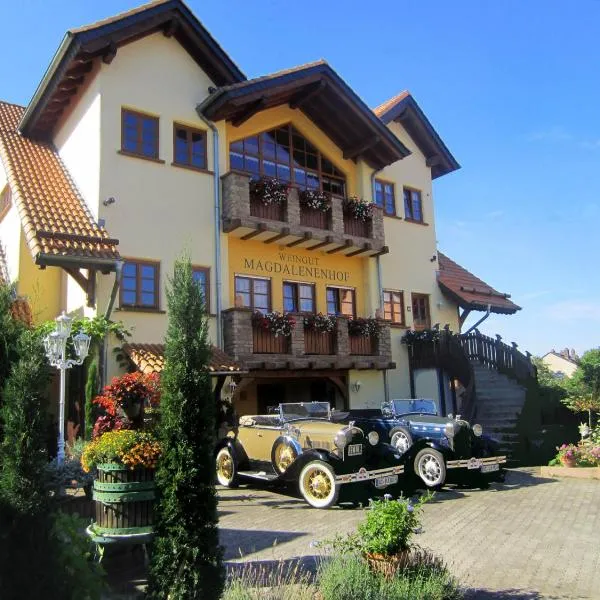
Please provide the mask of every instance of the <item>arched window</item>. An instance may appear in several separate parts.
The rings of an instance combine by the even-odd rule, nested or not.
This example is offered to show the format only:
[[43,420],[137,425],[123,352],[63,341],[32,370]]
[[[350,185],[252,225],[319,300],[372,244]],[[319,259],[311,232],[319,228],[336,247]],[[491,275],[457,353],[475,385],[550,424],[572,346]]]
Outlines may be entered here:
[[291,125],[286,125],[230,144],[230,168],[247,172],[256,176],[275,177],[282,181],[294,184],[301,189],[318,189],[336,196],[345,197],[345,175],[338,169]]

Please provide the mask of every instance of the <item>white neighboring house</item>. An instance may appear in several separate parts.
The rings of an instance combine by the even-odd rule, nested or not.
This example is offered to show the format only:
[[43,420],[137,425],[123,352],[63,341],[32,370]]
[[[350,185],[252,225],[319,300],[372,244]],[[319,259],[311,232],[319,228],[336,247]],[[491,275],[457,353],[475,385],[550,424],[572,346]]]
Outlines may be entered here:
[[554,349],[543,356],[542,361],[558,378],[571,377],[579,365],[579,357],[573,349],[566,348],[560,352],[556,352]]

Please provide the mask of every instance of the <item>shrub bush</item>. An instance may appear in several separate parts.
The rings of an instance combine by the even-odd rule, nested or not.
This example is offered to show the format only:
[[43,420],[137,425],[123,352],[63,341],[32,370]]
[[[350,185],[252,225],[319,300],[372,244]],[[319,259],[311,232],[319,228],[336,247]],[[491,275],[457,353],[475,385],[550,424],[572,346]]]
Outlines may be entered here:
[[371,572],[365,560],[357,554],[345,554],[336,556],[330,561],[323,563],[318,574],[318,590],[323,600],[459,600],[463,595],[456,581],[441,562],[427,560],[400,571],[390,578]]

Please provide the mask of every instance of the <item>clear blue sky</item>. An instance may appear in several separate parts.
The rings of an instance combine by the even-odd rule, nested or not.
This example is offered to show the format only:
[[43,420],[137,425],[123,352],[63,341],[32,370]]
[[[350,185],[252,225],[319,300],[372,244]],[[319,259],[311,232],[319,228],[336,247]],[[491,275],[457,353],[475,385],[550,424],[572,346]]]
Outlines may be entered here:
[[[600,345],[600,279],[597,261],[600,218],[600,103],[599,0],[527,0],[455,0],[380,0],[376,3],[352,0],[306,0],[298,4],[284,0],[189,1],[188,5],[250,78],[324,57],[370,106],[374,106],[402,90],[409,88],[463,168],[434,182],[439,249],[501,291],[508,292],[524,309],[515,316],[493,316],[481,328],[489,334],[499,334],[536,354],[568,346],[580,351]],[[4,58],[0,63],[1,98],[12,102],[27,103],[66,30],[137,6],[136,0],[105,0],[98,2],[75,0],[24,0],[2,4]]]

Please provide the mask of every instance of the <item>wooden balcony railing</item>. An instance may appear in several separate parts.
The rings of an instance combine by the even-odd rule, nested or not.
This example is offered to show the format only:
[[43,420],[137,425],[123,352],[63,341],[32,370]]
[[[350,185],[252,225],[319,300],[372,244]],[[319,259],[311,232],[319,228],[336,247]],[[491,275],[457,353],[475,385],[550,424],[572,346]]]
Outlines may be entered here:
[[331,229],[331,211],[329,210],[325,212],[317,209],[301,206],[300,215],[300,224],[303,226],[326,230]]
[[350,336],[347,317],[337,316],[334,330],[329,333],[320,333],[303,327],[302,315],[295,315],[297,324],[289,337],[275,336],[265,329],[258,329],[253,326],[252,319],[253,311],[248,308],[237,307],[223,310],[224,350],[244,367],[250,369],[388,369],[395,368],[392,359],[391,339],[389,323],[379,320],[379,333],[375,336]]
[[253,349],[254,353],[269,354],[288,354],[290,351],[290,337],[280,336],[282,335],[276,336],[269,331],[262,328],[253,327]]
[[335,353],[335,331],[329,332],[321,332],[309,329],[305,329],[304,334],[305,354],[324,355],[331,355]]
[[[335,245],[350,249],[350,255],[355,256],[351,251],[362,249],[356,255],[362,253],[366,257],[386,250],[385,241],[383,210],[377,206],[373,207],[372,217],[365,222],[354,218],[352,214],[345,214],[343,198],[332,197],[330,209],[325,212],[309,208],[301,201],[298,188],[292,187],[288,190],[287,198],[283,205],[264,205],[258,197],[253,197],[250,188],[251,178],[249,174],[232,171],[222,176],[222,215],[223,231],[228,234],[240,228],[269,232],[287,237],[314,239],[313,247],[320,247],[318,241],[326,242],[331,245],[328,249],[335,249]],[[263,241],[275,238],[262,236]]]
[[349,336],[350,355],[372,355],[376,354],[377,348],[377,342],[376,337],[371,335],[365,336],[359,335],[361,336]]
[[285,221],[285,206],[282,204],[273,204],[265,205],[260,199],[251,197],[250,202],[250,215],[258,218],[279,221]]
[[365,221],[358,219],[346,212],[344,212],[344,230],[345,234],[355,236],[367,238],[372,237],[371,232],[371,224],[370,219]]

